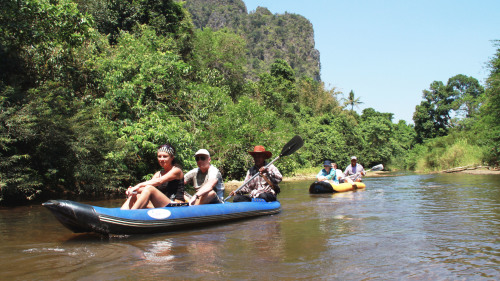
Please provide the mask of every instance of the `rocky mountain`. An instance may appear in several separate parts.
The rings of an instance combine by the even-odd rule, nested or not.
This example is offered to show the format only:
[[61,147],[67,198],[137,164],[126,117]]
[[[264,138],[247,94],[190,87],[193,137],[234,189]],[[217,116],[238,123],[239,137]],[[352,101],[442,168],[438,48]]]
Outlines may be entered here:
[[275,59],[285,59],[295,71],[297,76],[306,76],[320,81],[320,56],[319,51],[315,49],[314,34],[313,27],[309,20],[300,15],[290,13],[280,14],[272,14],[267,8],[259,7],[254,11],[248,12],[246,6],[242,0],[184,0],[184,7],[191,13],[194,25],[198,28],[204,28],[209,27],[215,30],[227,28],[239,34],[246,39],[248,51],[248,64],[249,76],[255,78],[256,74],[268,70]]

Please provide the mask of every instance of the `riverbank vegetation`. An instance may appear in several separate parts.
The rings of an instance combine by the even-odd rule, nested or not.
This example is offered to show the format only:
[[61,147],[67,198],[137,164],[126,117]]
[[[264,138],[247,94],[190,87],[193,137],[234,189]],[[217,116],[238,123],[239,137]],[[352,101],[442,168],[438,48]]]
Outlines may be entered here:
[[[124,187],[149,177],[157,170],[156,147],[168,142],[177,149],[176,158],[185,171],[195,167],[193,153],[203,147],[212,153],[212,163],[220,169],[226,180],[241,180],[252,161],[247,152],[255,145],[263,145],[276,156],[283,145],[295,135],[300,135],[305,141],[303,149],[275,163],[284,175],[291,176],[299,169],[319,167],[326,158],[332,160],[342,167],[348,165],[350,156],[356,154],[366,168],[381,163],[392,169],[433,170],[476,162],[498,164],[500,136],[499,120],[500,48],[490,63],[491,74],[484,88],[471,77],[456,76],[445,84],[437,82],[424,92],[424,101],[416,109],[413,125],[401,120],[394,124],[392,113],[380,113],[369,107],[359,114],[352,109],[360,102],[352,90],[346,100],[336,88],[329,89],[319,80],[314,69],[295,68],[302,57],[294,57],[293,65],[281,55],[269,60],[272,48],[265,49],[260,60],[257,51],[248,52],[249,41],[242,33],[231,29],[196,28],[188,11],[179,2],[163,0],[124,1],[6,0],[0,14],[0,152],[0,205],[13,205],[37,202],[51,198],[94,198],[121,194]],[[246,28],[244,33],[258,35],[266,23],[266,18],[272,18],[276,25],[267,25],[267,29],[281,27],[275,34],[294,34],[286,28],[288,23],[261,11],[261,15],[252,21],[259,33]],[[250,59],[252,76],[248,77]]]

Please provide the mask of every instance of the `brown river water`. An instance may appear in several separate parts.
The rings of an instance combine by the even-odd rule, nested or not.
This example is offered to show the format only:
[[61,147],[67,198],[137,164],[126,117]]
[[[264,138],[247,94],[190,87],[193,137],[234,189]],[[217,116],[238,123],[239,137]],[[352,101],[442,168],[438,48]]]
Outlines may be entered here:
[[[393,176],[363,179],[367,186],[366,190],[336,194],[308,195],[309,181],[297,181],[282,183],[279,199],[282,205],[282,212],[276,215],[261,217],[200,228],[162,234],[104,237],[88,234],[74,234],[62,226],[49,211],[40,206],[22,207],[0,210],[0,280],[276,280],[500,280],[500,176],[453,174],[420,175],[402,174]],[[85,202],[96,206],[119,207],[121,200]]]

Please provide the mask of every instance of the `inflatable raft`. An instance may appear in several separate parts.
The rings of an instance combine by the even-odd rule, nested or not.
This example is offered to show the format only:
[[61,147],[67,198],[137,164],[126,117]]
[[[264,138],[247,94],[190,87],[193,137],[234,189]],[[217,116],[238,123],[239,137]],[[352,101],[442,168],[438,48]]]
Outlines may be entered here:
[[354,183],[356,187],[353,187],[353,184],[347,183],[342,183],[337,185],[333,185],[328,182],[324,181],[315,181],[310,185],[309,189],[309,193],[313,194],[330,193],[342,192],[351,191],[359,189],[363,189],[367,186],[363,183],[359,182]]
[[262,199],[255,199],[251,202],[213,204],[190,206],[186,203],[169,205],[162,208],[131,210],[123,210],[119,208],[110,208],[98,207],[67,200],[50,200],[42,205],[48,208],[65,227],[76,233],[91,232],[103,234],[140,234],[165,232],[221,222],[279,213],[281,209],[279,201],[267,202]]

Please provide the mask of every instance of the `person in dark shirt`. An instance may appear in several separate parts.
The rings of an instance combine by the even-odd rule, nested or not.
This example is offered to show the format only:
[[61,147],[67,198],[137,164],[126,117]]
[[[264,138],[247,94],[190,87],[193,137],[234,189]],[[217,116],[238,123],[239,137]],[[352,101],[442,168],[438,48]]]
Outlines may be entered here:
[[[150,180],[142,182],[132,187],[131,185],[127,190],[126,194],[128,197],[125,203],[123,204],[122,209],[130,209],[153,208],[163,207],[174,200],[177,202],[184,202],[184,176],[182,171],[175,161],[175,151],[173,147],[168,144],[164,144],[158,148],[157,156],[158,162],[163,169],[163,170],[157,172]],[[171,198],[175,196],[175,199]]]

